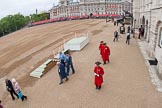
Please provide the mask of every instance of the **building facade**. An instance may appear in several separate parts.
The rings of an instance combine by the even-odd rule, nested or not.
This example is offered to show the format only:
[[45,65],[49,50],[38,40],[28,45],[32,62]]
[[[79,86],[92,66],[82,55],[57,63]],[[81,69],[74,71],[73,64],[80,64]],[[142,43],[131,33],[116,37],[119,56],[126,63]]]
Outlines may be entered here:
[[145,36],[145,41],[146,41],[148,45],[147,50],[149,56],[158,60],[157,68],[158,72],[157,73],[160,79],[162,78],[162,0],[134,0],[133,3],[133,7],[134,21],[135,21],[134,23],[136,27],[137,28],[142,25],[145,29],[145,33],[144,38]]
[[91,13],[93,14],[97,14],[101,15],[106,14],[114,14],[123,15],[123,10],[128,10],[126,11],[132,12],[132,3],[129,2],[124,0],[81,0],[78,2],[73,2],[73,0],[60,0],[58,5],[56,6],[54,5],[50,11],[50,17],[51,19],[55,18],[66,17],[75,16],[90,15]]

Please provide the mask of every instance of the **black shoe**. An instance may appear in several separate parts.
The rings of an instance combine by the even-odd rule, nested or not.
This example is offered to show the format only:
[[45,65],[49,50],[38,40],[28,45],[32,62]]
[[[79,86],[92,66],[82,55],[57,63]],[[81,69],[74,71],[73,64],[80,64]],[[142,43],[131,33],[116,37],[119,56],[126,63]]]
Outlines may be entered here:
[[12,100],[15,100],[15,98],[12,98]]
[[97,87],[96,85],[96,89],[100,89]]
[[71,74],[75,74],[75,72],[74,72]]
[[107,63],[105,62],[102,64],[105,65]]
[[25,96],[24,97],[27,101],[27,96]]
[[66,82],[67,81],[70,79],[66,78]]
[[62,82],[59,83],[60,85],[64,83]]
[[101,88],[101,86],[99,86],[98,90],[102,89]]

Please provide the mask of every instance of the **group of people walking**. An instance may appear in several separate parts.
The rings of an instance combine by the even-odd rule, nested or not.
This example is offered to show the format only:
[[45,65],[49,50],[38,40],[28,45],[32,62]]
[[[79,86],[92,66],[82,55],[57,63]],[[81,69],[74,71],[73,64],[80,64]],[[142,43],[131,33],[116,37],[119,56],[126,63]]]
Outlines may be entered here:
[[109,58],[110,54],[110,49],[107,45],[107,44],[102,41],[101,40],[99,47],[101,58],[102,56],[103,64],[105,65],[107,61],[109,63],[110,62]]
[[9,92],[12,98],[12,100],[15,100],[14,94],[15,95],[17,99],[21,99],[23,102],[25,98],[27,101],[27,96],[23,95],[22,92],[22,91],[18,82],[13,78],[12,80],[6,79],[5,82],[7,91]]
[[58,66],[58,71],[60,78],[60,83],[58,84],[62,84],[63,83],[63,79],[67,79],[65,80],[68,81],[68,79],[70,68],[72,70],[72,74],[76,73],[75,72],[75,70],[73,66],[72,57],[70,54],[70,53],[69,49],[68,51],[64,53],[62,52],[60,52]]
[[[94,67],[94,74],[95,78],[94,79],[94,83],[96,87],[97,90],[100,90],[103,82],[104,69],[100,66],[102,63],[98,61],[94,63],[97,65]],[[106,45],[108,44],[104,43],[104,41],[101,41],[99,47],[100,54],[101,56],[103,61],[103,65],[105,65],[107,61],[109,63],[110,62],[109,58],[110,54],[110,48]]]
[[[131,31],[131,27],[129,25],[127,30],[126,37],[126,44],[128,44],[129,46],[130,42],[130,37],[131,33],[130,35]],[[117,43],[119,35],[117,31],[114,32],[114,37],[113,42],[115,42],[116,41]],[[125,26],[123,25],[119,28],[120,30],[120,34],[124,34],[125,32]]]

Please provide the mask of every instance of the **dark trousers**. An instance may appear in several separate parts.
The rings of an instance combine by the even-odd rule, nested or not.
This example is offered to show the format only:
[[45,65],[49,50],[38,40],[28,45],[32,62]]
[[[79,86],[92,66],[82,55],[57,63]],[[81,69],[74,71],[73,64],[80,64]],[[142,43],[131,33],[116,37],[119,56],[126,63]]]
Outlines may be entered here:
[[13,100],[15,99],[14,95],[17,96],[18,99],[18,97],[17,93],[13,90],[12,90],[10,91],[9,91],[11,96]]
[[141,37],[141,33],[139,33],[138,39],[142,38]]
[[67,69],[66,73],[68,74],[66,75],[69,75],[70,67],[72,70],[73,75],[75,72],[73,65],[72,63],[71,65],[67,65],[66,67]]
[[126,45],[127,43],[129,46],[130,42],[130,39],[127,39],[126,41]]
[[101,85],[99,86],[96,85],[96,89],[100,90],[101,89]]
[[116,37],[115,36],[113,42],[115,42],[115,40],[118,41],[118,38]]
[[63,80],[65,77],[67,82],[68,78],[66,74],[66,76],[62,76],[59,72],[60,82],[61,85],[63,82]]

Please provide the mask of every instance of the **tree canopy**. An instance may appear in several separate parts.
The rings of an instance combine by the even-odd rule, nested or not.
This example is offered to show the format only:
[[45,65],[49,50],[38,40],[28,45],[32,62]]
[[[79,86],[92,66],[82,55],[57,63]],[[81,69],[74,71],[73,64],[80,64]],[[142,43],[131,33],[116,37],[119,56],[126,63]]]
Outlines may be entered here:
[[2,36],[9,33],[13,32],[20,29],[26,25],[27,25],[30,20],[31,19],[27,16],[25,17],[19,13],[14,15],[9,15],[5,17],[0,20],[0,36]]
[[9,15],[5,17],[0,20],[0,37],[2,36],[10,33],[20,29],[22,28],[31,22],[35,22],[44,20],[49,19],[49,13],[43,12],[39,14],[33,14],[29,16],[23,16],[23,15],[19,13],[14,15]]

